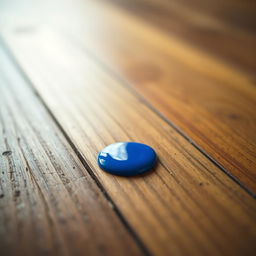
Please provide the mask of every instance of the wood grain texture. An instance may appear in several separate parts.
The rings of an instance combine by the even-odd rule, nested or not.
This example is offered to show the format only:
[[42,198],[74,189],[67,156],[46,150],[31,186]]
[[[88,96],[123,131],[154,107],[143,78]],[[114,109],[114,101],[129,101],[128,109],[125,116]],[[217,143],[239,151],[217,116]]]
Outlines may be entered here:
[[[124,82],[119,79],[81,46],[76,45],[73,41],[57,35],[47,28],[37,28],[31,31],[7,33],[5,39],[22,68],[27,74],[43,99],[96,176],[115,202],[128,222],[153,254],[158,255],[254,255],[256,231],[255,200],[250,196],[196,149],[185,139],[148,107],[143,100],[126,87]],[[97,165],[96,158],[98,151],[107,145],[117,141],[136,141],[148,144],[155,148],[159,157],[159,164],[154,172],[147,175],[129,178],[116,177],[101,171]]]
[[[250,191],[255,195],[256,191],[256,103],[256,93],[255,86],[250,78],[243,72],[230,66],[218,59],[201,50],[194,48],[186,42],[179,39],[172,35],[168,35],[162,32],[157,28],[148,25],[142,20],[118,8],[102,5],[92,5],[92,7],[84,8],[84,18],[79,19],[79,24],[75,24],[73,29],[68,29],[73,32],[66,35],[71,35],[75,38],[74,43],[87,49],[121,78],[129,83],[166,117],[177,126],[208,154],[213,158]],[[93,17],[97,17],[97,22],[91,22]]]
[[0,200],[0,250],[2,256],[19,255],[115,255],[143,255],[140,250],[113,210],[113,206],[105,198],[77,157],[38,99],[27,85],[8,58],[0,47],[0,100],[1,104],[0,111]]
[[224,60],[246,72],[250,77],[254,78],[256,66],[256,53],[255,49],[256,39],[255,30],[256,24],[255,20],[256,12],[256,5],[255,1],[244,1],[240,0],[236,1],[212,1],[196,0],[192,1],[188,0],[174,0],[170,1],[166,0],[132,0],[128,1],[118,0],[111,0],[115,3],[119,4],[134,14],[142,18],[150,24],[154,24],[164,31],[171,35],[175,35],[182,38],[187,42],[214,55],[219,57]]

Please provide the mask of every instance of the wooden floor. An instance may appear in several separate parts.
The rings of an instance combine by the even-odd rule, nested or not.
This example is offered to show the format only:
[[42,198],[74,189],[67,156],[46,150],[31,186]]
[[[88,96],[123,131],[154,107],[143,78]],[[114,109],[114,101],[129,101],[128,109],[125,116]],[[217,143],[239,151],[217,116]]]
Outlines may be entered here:
[[[101,255],[121,256],[146,255],[166,256],[173,255],[255,255],[256,247],[256,18],[256,3],[252,0],[214,0],[128,0],[20,1],[0,1],[0,233],[0,251],[3,256],[16,255],[84,255],[88,256]],[[127,178],[114,176],[101,171],[96,162],[98,152],[107,145],[119,141],[136,141],[148,144],[156,150],[159,158],[157,167],[150,174]]]

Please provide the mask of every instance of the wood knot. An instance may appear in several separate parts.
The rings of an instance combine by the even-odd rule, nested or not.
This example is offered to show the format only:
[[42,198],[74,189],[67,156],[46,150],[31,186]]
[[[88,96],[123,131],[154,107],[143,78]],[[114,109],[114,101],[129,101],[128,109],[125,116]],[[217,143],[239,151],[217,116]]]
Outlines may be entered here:
[[228,117],[233,120],[235,120],[239,119],[239,115],[235,114],[231,113],[233,114],[229,114]]
[[30,33],[34,33],[36,30],[37,29],[33,26],[23,26],[21,27],[17,27],[13,30],[15,34],[16,33],[19,34]]
[[15,197],[19,197],[20,195],[20,191],[18,190],[16,190],[14,194]]
[[12,151],[11,151],[7,150],[9,151],[5,151],[1,154],[4,156],[8,156],[12,154]]

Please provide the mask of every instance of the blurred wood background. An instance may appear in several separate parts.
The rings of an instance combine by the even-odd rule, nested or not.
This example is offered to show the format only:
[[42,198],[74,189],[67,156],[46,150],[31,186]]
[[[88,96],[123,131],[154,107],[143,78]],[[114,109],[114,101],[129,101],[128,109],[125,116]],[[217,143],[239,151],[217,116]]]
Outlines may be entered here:
[[[205,1],[201,0],[119,0],[29,1],[1,0],[0,5],[0,154],[0,255],[256,255],[256,93],[255,84],[256,52],[256,3],[252,0]],[[152,145],[159,157],[159,162],[155,170],[146,175],[128,178],[114,176],[101,171],[97,165],[97,154],[104,146],[119,141],[137,141]]]

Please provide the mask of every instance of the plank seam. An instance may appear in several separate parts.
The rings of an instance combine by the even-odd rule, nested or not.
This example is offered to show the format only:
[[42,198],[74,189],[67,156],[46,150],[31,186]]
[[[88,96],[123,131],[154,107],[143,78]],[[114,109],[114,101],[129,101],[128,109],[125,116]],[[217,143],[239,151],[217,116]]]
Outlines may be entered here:
[[30,79],[16,59],[14,54],[9,47],[3,36],[0,35],[0,44],[2,44],[3,48],[17,70],[21,76],[31,89],[34,94],[39,100],[44,107],[51,118],[65,138],[78,158],[98,187],[107,201],[111,206],[113,210],[119,219],[133,239],[139,248],[145,256],[151,256],[152,254],[147,248],[137,234],[129,224],[108,193],[97,177],[94,173],[92,169],[88,164],[83,156],[76,147],[64,129],[51,111],[48,107],[43,99],[38,92]]

